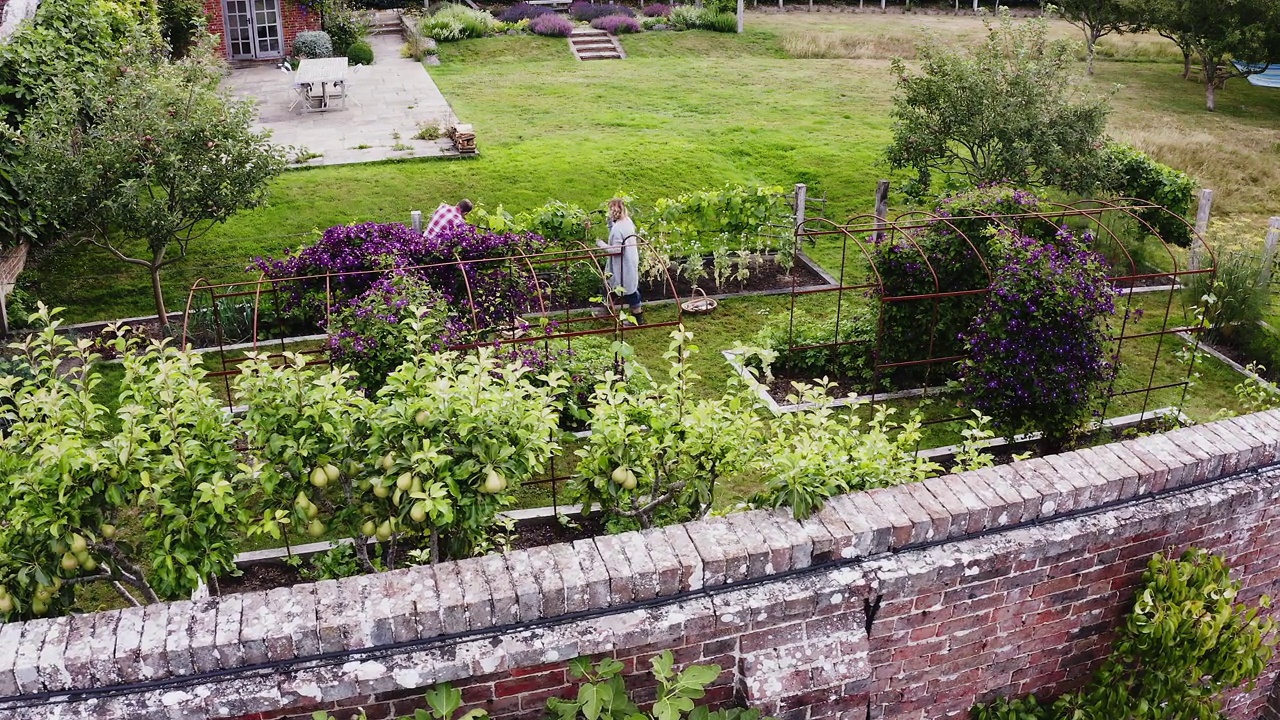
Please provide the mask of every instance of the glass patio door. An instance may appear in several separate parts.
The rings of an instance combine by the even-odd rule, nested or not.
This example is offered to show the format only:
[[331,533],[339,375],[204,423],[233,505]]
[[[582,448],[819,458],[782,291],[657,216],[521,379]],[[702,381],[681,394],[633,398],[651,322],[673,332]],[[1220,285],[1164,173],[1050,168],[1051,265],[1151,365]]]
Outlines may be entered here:
[[282,56],[282,37],[279,7],[279,0],[225,0],[225,14],[227,30],[228,53],[232,59],[278,58]]

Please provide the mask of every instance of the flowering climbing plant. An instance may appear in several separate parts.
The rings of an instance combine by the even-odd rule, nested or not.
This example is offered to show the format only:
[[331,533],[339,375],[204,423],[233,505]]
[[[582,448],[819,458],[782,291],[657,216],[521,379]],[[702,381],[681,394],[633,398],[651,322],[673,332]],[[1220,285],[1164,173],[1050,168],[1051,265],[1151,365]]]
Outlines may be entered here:
[[325,309],[327,287],[333,302],[350,301],[396,270],[416,275],[440,293],[446,303],[470,322],[473,305],[478,323],[488,323],[530,310],[535,305],[538,292],[536,278],[513,259],[545,250],[548,241],[530,232],[500,232],[464,225],[429,238],[399,223],[362,223],[328,228],[315,243],[302,247],[282,259],[254,258],[252,265],[286,292],[286,309],[315,313]]
[[363,387],[374,390],[380,387],[389,373],[413,356],[409,338],[412,328],[405,320],[411,317],[410,308],[419,307],[424,311],[418,320],[432,339],[428,349],[432,352],[440,352],[465,340],[467,333],[465,325],[451,314],[441,294],[419,277],[402,272],[395,272],[379,279],[364,293],[334,308],[328,323],[330,356],[333,363],[346,365],[356,372]]
[[1091,413],[1118,369],[1109,352],[1108,321],[1114,311],[1115,290],[1107,277],[1105,259],[1088,248],[1093,238],[1086,232],[1077,236],[1064,226],[1049,243],[1008,229],[997,232],[990,241],[998,266],[993,269],[993,282],[983,308],[962,337],[970,353],[962,365],[965,402],[993,418],[994,427],[1008,434],[1038,430],[1053,444],[1067,439]]

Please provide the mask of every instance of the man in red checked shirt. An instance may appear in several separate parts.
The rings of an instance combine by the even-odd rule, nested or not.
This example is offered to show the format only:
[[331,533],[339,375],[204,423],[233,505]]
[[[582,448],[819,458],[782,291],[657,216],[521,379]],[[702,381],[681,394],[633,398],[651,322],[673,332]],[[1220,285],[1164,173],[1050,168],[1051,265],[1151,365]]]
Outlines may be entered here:
[[468,199],[463,199],[455,206],[442,203],[433,214],[424,232],[425,237],[434,238],[448,230],[461,226],[465,224],[465,216],[473,209],[473,205]]

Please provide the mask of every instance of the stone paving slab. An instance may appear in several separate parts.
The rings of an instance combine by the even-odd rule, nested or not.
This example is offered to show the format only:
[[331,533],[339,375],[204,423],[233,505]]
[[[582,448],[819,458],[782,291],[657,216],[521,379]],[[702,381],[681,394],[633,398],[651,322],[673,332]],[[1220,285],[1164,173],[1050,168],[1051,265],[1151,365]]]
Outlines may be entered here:
[[368,38],[374,52],[374,64],[357,69],[351,67],[347,76],[348,96],[345,108],[322,112],[306,112],[300,103],[291,111],[289,107],[297,96],[291,87],[292,79],[271,62],[233,69],[222,85],[236,96],[254,98],[258,103],[259,127],[271,130],[274,143],[319,155],[299,165],[314,166],[344,164],[421,157],[459,157],[449,140],[426,141],[413,138],[423,124],[458,123],[456,115],[422,64],[400,55],[405,42],[397,35],[375,35]]

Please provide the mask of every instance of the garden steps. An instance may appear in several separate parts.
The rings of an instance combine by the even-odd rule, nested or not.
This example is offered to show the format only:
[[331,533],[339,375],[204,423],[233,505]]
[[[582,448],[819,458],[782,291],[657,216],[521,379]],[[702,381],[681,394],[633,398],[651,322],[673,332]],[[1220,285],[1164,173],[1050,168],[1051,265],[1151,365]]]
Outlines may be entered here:
[[376,11],[371,11],[368,17],[369,23],[369,35],[396,34],[400,34],[402,30],[399,11],[393,10],[378,10]]
[[625,58],[625,54],[616,38],[604,31],[591,28],[578,28],[573,30],[568,39],[571,50],[576,58],[581,61],[594,60],[619,59]]

